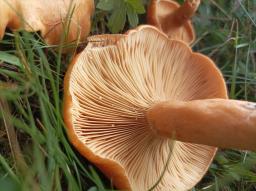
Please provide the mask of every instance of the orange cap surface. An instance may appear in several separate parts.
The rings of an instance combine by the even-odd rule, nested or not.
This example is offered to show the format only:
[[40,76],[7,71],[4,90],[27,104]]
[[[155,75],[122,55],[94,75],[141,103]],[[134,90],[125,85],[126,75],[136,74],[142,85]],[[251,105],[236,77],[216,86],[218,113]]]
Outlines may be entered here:
[[5,0],[0,2],[0,40],[4,35],[5,29],[8,28],[15,30],[24,29],[28,31],[40,31],[42,36],[48,44],[52,44],[56,45],[60,43],[62,37],[66,32],[66,38],[64,42],[82,41],[86,38],[90,31],[91,23],[91,17],[94,11],[94,1],[92,0],[24,0]]

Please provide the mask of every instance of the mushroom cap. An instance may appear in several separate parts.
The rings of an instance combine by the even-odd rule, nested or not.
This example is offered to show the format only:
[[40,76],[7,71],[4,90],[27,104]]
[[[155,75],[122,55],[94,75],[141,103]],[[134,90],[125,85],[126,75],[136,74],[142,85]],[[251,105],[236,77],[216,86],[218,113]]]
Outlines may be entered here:
[[21,25],[20,20],[17,15],[13,10],[17,10],[18,8],[18,4],[16,0],[12,0],[4,1],[6,0],[1,0],[0,3],[0,39],[2,39],[4,35],[6,28],[7,27],[13,29],[13,28],[17,28]]
[[31,32],[40,31],[43,37],[48,44],[56,45],[60,43],[62,36],[66,33],[66,37],[65,42],[82,41],[86,38],[90,31],[91,21],[91,17],[94,11],[94,0],[43,0],[7,0],[0,3],[0,15],[5,16],[3,20],[0,20],[0,39],[3,35],[6,27],[8,27],[13,30],[24,29]]
[[[163,31],[169,38],[182,40],[190,44],[195,40],[196,35],[194,31],[193,25],[192,25],[190,20],[188,20],[180,26],[178,24],[178,26],[174,24],[173,27],[169,28],[164,28],[164,25],[166,25],[166,18],[171,14],[175,12],[180,6],[178,3],[172,0],[151,0],[151,1],[148,7],[147,16],[147,20],[148,24],[152,25]],[[171,22],[175,22],[175,20],[173,21],[169,21]]]
[[[169,39],[166,35],[154,27],[150,26],[142,26],[122,36],[117,40],[100,47],[89,44],[72,62],[65,77],[64,84],[64,118],[69,139],[79,152],[104,172],[112,181],[117,188],[126,190],[148,190],[159,181],[154,190],[163,190],[180,191],[192,188],[205,174],[215,155],[217,148],[213,147],[176,141],[158,136],[152,130],[145,117],[147,109],[156,102],[168,100],[178,100],[183,101],[212,98],[227,98],[225,83],[220,72],[211,60],[201,54],[195,53],[182,41]],[[103,35],[99,38],[94,39],[104,39]]]

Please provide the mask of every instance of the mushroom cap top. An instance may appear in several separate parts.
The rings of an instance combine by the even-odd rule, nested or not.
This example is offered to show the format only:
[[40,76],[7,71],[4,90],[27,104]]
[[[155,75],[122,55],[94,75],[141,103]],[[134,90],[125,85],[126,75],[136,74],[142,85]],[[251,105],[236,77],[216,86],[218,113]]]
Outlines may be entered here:
[[20,20],[17,15],[13,10],[13,9],[17,10],[18,8],[18,4],[16,0],[12,0],[4,1],[6,0],[1,0],[0,3],[0,39],[2,39],[4,35],[6,27],[13,29],[14,28],[18,28],[20,25]]
[[[64,84],[64,118],[69,139],[82,155],[92,162],[106,174],[119,189],[136,190],[147,190],[155,185],[155,190],[163,190],[180,191],[190,189],[200,180],[207,170],[218,148],[181,142],[157,136],[150,127],[145,116],[148,108],[156,102],[168,100],[173,101],[179,100],[183,101],[199,99],[216,98],[227,98],[225,83],[220,72],[211,60],[201,54],[195,53],[182,41],[170,39],[156,28],[151,26],[142,26],[124,35],[112,37],[116,40],[101,46],[89,44],[72,62],[65,77]],[[104,41],[103,35],[99,38],[93,37]]]
[[1,18],[5,18],[0,20],[0,38],[2,38],[7,27],[13,30],[24,29],[31,32],[40,31],[47,44],[60,44],[62,36],[66,33],[66,37],[65,42],[82,41],[86,38],[90,31],[91,23],[91,17],[94,11],[94,0],[43,0],[7,0],[0,3],[0,14]]
[[[176,2],[172,0],[151,0],[151,1],[148,7],[147,16],[147,22],[163,31],[169,38],[182,40],[187,43],[190,44],[195,40],[196,35],[194,31],[193,25],[192,25],[190,20],[185,21],[182,25],[178,24],[178,20],[172,19],[168,19],[170,15],[180,8],[180,5]],[[170,26],[166,27],[167,23],[165,22],[171,22]]]

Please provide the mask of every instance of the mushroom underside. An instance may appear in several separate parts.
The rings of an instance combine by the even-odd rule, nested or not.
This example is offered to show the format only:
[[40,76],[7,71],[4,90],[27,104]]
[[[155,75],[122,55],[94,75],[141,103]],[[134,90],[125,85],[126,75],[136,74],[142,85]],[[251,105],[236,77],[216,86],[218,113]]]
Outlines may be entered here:
[[80,141],[98,157],[115,162],[125,171],[131,190],[146,190],[152,187],[162,177],[154,190],[186,190],[193,187],[202,177],[208,168],[216,152],[216,148],[207,146],[180,142],[157,136],[150,127],[145,116],[147,109],[153,104],[160,101],[173,100],[187,101],[196,99],[219,98],[226,98],[226,91],[224,82],[220,73],[209,59],[199,54],[192,53],[189,47],[180,41],[168,40],[166,36],[151,27],[146,27],[119,40],[116,44],[103,47],[88,47],[80,56],[72,69],[69,82],[69,91],[72,101],[71,111],[73,130]]

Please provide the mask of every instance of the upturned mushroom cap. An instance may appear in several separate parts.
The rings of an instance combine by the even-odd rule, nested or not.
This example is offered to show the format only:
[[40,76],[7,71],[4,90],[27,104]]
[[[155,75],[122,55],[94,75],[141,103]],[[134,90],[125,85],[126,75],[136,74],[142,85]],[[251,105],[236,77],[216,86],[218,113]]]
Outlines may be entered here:
[[190,19],[194,14],[198,7],[200,3],[200,0],[186,0],[183,5],[180,6],[178,3],[172,0],[151,0],[151,1],[148,7],[147,18],[147,22],[152,25],[155,26],[161,30],[165,33],[166,33],[169,38],[178,39],[182,40],[189,44],[193,42],[196,36],[194,30],[193,26],[191,23]]
[[176,141],[156,135],[147,122],[146,115],[148,108],[157,102],[169,100],[186,101],[198,99],[217,98],[227,98],[226,90],[222,75],[210,59],[200,54],[194,53],[184,42],[170,39],[156,28],[148,26],[143,26],[123,36],[112,43],[108,43],[103,47],[96,46],[89,44],[85,50],[74,59],[65,77],[64,88],[64,118],[67,128],[69,139],[82,155],[92,162],[108,176],[119,189],[136,190],[144,191],[149,189],[160,180],[154,190],[164,191],[180,191],[190,189],[200,180],[207,170],[218,148],[213,147]]
[[66,37],[65,42],[82,41],[86,38],[90,31],[91,17],[94,11],[94,0],[43,0],[5,0],[0,2],[0,14],[1,18],[0,23],[0,38],[2,38],[7,27],[13,30],[24,29],[31,32],[40,31],[42,36],[48,44],[60,44],[62,36],[66,33]]

